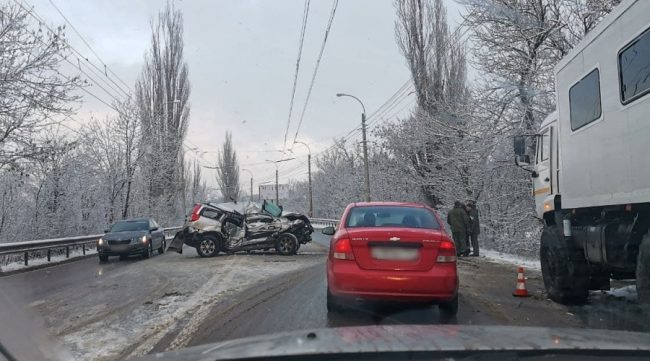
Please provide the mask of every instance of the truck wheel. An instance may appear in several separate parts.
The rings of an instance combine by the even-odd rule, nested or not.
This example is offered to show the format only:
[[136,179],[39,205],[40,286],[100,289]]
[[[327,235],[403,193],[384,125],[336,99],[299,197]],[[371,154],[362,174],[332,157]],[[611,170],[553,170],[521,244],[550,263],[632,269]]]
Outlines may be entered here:
[[213,257],[217,255],[220,249],[220,243],[216,236],[208,235],[203,237],[196,248],[199,256],[204,257]]
[[650,304],[650,231],[644,237],[639,248],[636,269],[636,278],[637,298],[639,303]]
[[557,227],[553,226],[544,228],[541,236],[540,255],[541,266],[544,284],[549,298],[556,302],[563,304],[583,304],[587,301],[589,284],[589,275],[588,266],[580,250],[569,245],[561,238]]
[[283,233],[278,236],[276,243],[276,250],[279,254],[284,255],[291,255],[296,253],[297,249],[298,241],[295,235],[288,233]]

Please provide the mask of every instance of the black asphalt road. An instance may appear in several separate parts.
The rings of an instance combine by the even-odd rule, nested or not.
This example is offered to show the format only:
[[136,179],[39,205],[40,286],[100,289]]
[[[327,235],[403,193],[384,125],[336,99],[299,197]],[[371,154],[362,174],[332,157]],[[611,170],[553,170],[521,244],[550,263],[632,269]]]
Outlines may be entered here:
[[[303,256],[313,259],[309,266],[298,271],[271,277],[216,301],[190,340],[189,346],[250,336],[311,328],[395,324],[467,324],[602,328],[650,332],[649,311],[633,302],[597,293],[592,294],[590,305],[578,307],[568,307],[556,304],[545,297],[541,277],[538,272],[527,270],[527,287],[532,297],[522,299],[512,297],[516,276],[516,267],[492,262],[484,258],[463,258],[459,261],[460,287],[460,311],[454,319],[443,319],[435,307],[417,308],[359,304],[344,313],[327,313],[325,305],[326,280],[324,267],[329,238],[321,234],[315,234],[314,243],[301,249]],[[119,313],[128,317],[130,310],[170,294],[191,292],[212,276],[210,272],[187,276],[188,264],[200,269],[209,264],[218,265],[241,256],[206,259],[199,259],[195,253],[189,252],[182,255],[168,254],[147,260],[135,258],[121,262],[115,258],[101,265],[95,257],[0,278],[0,289],[9,292],[18,303],[29,305],[43,315],[48,326],[55,335],[63,335],[83,328],[87,324]],[[152,351],[168,350],[178,330],[159,340]],[[281,256],[261,255],[260,262],[293,261]],[[250,256],[247,262],[254,262],[255,256]],[[164,268],[166,273],[155,272]]]
[[[111,257],[107,263],[99,263],[97,256],[92,256],[80,260],[51,266],[52,267],[42,268],[31,271],[13,274],[8,276],[0,277],[0,287],[3,289],[11,289],[16,298],[28,304],[46,297],[74,285],[91,284],[114,273],[132,265],[138,262],[144,262],[137,257],[130,258],[124,261],[119,261],[118,257]],[[148,262],[156,262],[158,257],[154,257]]]
[[[342,313],[328,313],[325,306],[326,283],[324,262],[297,274],[272,279],[247,290],[236,299],[217,305],[190,344],[195,345],[263,334],[314,328],[350,326],[400,324],[467,324],[604,328],[650,332],[649,315],[640,306],[626,300],[594,294],[589,305],[578,307],[565,307],[546,299],[540,273],[533,271],[527,271],[527,285],[532,298],[516,298],[512,296],[516,278],[516,267],[494,263],[482,258],[464,258],[458,263],[461,280],[459,313],[454,319],[444,319],[438,312],[437,307],[415,308],[407,306],[359,304]],[[325,248],[329,240],[322,235],[317,235],[314,240]]]

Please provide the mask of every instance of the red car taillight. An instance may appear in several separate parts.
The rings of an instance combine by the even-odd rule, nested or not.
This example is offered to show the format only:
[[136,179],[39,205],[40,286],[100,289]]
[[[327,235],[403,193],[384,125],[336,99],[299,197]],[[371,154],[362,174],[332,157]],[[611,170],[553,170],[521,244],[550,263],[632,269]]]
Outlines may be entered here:
[[201,206],[200,204],[196,204],[192,210],[191,216],[190,217],[190,221],[192,222],[197,221],[200,217],[199,212],[201,208]]
[[348,238],[343,238],[336,241],[334,245],[333,258],[337,259],[346,260],[355,260],[353,252],[352,254],[352,249],[350,241]]
[[455,246],[451,241],[443,240],[440,244],[437,259],[437,263],[443,263],[456,262],[457,258]]

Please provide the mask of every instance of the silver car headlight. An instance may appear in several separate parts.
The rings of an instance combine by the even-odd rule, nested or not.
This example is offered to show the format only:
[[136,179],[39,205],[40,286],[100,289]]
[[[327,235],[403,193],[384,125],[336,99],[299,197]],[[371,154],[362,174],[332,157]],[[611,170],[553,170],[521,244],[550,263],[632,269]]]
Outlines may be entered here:
[[143,237],[139,240],[144,244],[146,244],[148,240],[147,236],[145,235],[146,236],[141,236]]
[[98,245],[100,246],[104,246],[108,244],[108,242],[102,238],[101,237],[98,241]]

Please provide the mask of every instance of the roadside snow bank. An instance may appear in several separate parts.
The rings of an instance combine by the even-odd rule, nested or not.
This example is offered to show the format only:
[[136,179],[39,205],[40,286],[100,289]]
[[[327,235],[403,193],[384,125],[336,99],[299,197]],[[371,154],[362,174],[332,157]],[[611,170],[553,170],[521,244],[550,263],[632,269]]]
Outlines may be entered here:
[[516,266],[521,266],[526,269],[541,270],[540,260],[536,259],[513,255],[487,249],[481,249],[481,254],[486,258],[494,262],[499,263],[508,264]]
[[[58,254],[52,254],[51,261],[48,262],[46,252],[40,252],[44,254],[30,254],[30,257],[28,261],[28,266],[24,266],[24,260],[22,255],[9,255],[14,257],[9,262],[0,264],[0,273],[17,271],[18,270],[28,269],[36,266],[40,266],[46,264],[51,264],[53,265],[67,260],[71,260],[75,258],[85,257],[81,248],[82,247],[75,247],[70,249],[70,257],[66,258],[64,250],[58,250]],[[96,254],[96,249],[88,246],[86,248],[86,255]]]
[[620,298],[624,299],[628,301],[637,301],[637,293],[635,284],[622,287],[618,288],[614,288],[608,291],[605,291],[605,294],[616,298]]

